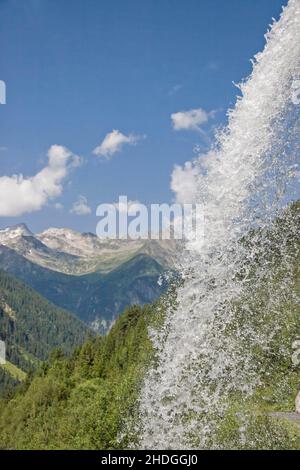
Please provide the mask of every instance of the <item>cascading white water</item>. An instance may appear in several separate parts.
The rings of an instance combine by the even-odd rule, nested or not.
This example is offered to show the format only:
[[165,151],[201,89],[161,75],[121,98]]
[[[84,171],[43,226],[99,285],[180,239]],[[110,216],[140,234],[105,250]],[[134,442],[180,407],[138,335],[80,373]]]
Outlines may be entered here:
[[[228,334],[237,314],[235,303],[242,298],[253,297],[265,275],[266,265],[257,270],[255,279],[250,277],[248,262],[256,255],[254,247],[251,252],[239,241],[253,229],[260,229],[260,234],[268,226],[284,205],[287,190],[293,188],[296,167],[294,162],[299,158],[298,143],[300,105],[292,103],[292,84],[300,75],[300,0],[290,0],[279,21],[274,23],[266,38],[265,50],[254,58],[252,75],[240,85],[242,97],[238,99],[235,108],[228,113],[229,125],[218,135],[215,147],[205,156],[200,157],[194,164],[198,170],[198,186],[197,203],[202,205],[205,216],[205,239],[189,242],[180,260],[185,283],[177,291],[177,306],[168,310],[164,325],[160,330],[151,332],[157,355],[157,365],[150,370],[146,376],[140,398],[140,448],[153,449],[178,449],[219,447],[214,438],[216,416],[221,416],[226,408],[228,395],[236,392],[249,396],[260,382],[260,374],[251,357],[251,345],[267,346],[269,331],[258,338],[250,323],[236,328],[234,334]],[[252,304],[245,301],[243,305],[244,316],[257,315]],[[277,308],[275,296],[268,309]]]

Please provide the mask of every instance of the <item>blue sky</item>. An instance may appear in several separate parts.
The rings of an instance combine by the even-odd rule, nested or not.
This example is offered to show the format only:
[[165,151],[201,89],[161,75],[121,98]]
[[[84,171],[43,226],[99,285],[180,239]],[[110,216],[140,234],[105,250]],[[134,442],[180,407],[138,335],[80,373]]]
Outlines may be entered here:
[[[100,202],[116,202],[120,194],[144,203],[172,201],[170,178],[175,164],[180,165],[193,158],[195,144],[205,149],[208,140],[195,128],[174,130],[171,114],[200,108],[208,113],[215,111],[201,128],[210,135],[212,127],[225,123],[225,110],[234,104],[237,90],[233,85],[251,72],[250,58],[264,46],[264,34],[273,17],[278,17],[285,0],[28,0],[0,0],[0,79],[7,83],[7,105],[0,105],[0,153],[1,175],[22,174],[26,177],[34,176],[47,166],[47,152],[52,145],[64,146],[83,160],[81,165],[68,165],[66,178],[61,181],[61,195],[43,202],[39,210],[10,217],[0,217],[1,227],[25,221],[35,232],[50,226],[67,226],[83,231],[95,231],[96,223],[95,208]],[[92,151],[115,129],[131,140],[107,159],[104,154],[96,156]],[[84,195],[91,210],[90,214],[78,215],[69,211],[79,195]],[[58,203],[64,206],[61,210],[54,206]]]

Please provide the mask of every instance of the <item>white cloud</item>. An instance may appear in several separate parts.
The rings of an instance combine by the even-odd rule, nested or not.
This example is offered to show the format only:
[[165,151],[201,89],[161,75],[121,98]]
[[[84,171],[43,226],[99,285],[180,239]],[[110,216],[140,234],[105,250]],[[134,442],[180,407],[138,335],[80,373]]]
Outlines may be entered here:
[[170,186],[175,195],[176,202],[182,204],[190,204],[195,202],[197,193],[197,184],[199,173],[197,167],[191,162],[186,162],[183,167],[178,165],[174,167],[171,177],[171,182]]
[[206,123],[210,118],[214,116],[215,111],[207,112],[201,108],[197,109],[193,109],[188,111],[184,111],[178,112],[171,114],[171,118],[174,130],[200,130],[201,125]]
[[131,134],[127,136],[117,130],[113,130],[113,131],[107,134],[101,144],[94,149],[93,152],[95,155],[104,157],[110,159],[113,155],[121,150],[123,146],[127,144],[130,145],[135,145],[142,137]]
[[87,198],[81,195],[80,195],[77,200],[77,201],[74,202],[71,210],[69,211],[72,213],[79,215],[87,215],[91,213],[92,211],[89,205],[88,204]]
[[39,210],[50,200],[56,198],[62,194],[63,188],[62,182],[67,176],[71,168],[79,166],[82,160],[65,147],[58,145],[52,145],[48,152],[48,164],[39,172],[35,176],[26,177],[21,174],[17,175],[0,177],[0,216],[17,216]]

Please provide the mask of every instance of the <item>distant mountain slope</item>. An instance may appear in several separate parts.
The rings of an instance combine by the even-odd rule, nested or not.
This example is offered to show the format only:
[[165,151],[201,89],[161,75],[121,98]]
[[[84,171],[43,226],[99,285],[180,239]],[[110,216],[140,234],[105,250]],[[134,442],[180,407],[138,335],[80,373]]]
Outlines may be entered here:
[[131,239],[100,239],[95,234],[89,233],[80,233],[70,229],[58,228],[51,228],[34,236],[50,249],[65,253],[79,258],[83,264],[81,274],[93,271],[101,271],[106,272],[115,268],[123,262],[133,257],[138,253],[147,254],[154,257],[159,263],[165,266],[173,266],[178,247],[178,241],[171,240]]
[[[18,370],[27,372],[33,369],[40,360],[45,360],[53,349],[58,347],[66,353],[70,353],[76,346],[82,344],[91,332],[84,324],[68,311],[60,309],[49,302],[32,289],[3,272],[0,270],[0,339],[6,343],[6,358],[11,367],[0,367],[0,393],[1,391],[1,383],[9,382],[14,383],[18,381],[20,374]],[[10,381],[7,376],[12,376]]]
[[15,226],[0,230],[0,244],[12,249],[37,265],[67,274],[82,275],[97,271],[102,272],[108,272],[140,253],[152,255],[163,266],[172,266],[177,252],[177,243],[173,240],[162,240],[100,239],[92,233],[80,233],[70,229],[56,228],[51,228],[39,234],[33,234],[24,223]]
[[71,270],[75,272],[79,269],[83,269],[81,266],[80,259],[74,255],[53,250],[44,244],[29,230],[25,224],[21,224],[1,230],[0,231],[0,244],[14,250],[19,254],[23,256],[27,259],[40,265],[59,271]]
[[97,322],[100,319],[95,318],[95,312],[101,312],[101,316],[108,320],[111,316],[111,312],[114,312],[114,319],[128,306],[151,303],[158,298],[167,287],[166,283],[159,285],[158,280],[165,270],[156,260],[149,256],[140,254],[120,266],[103,277],[92,286],[91,290],[81,302],[79,309],[83,314],[88,315],[85,319],[97,329]]
[[151,303],[165,290],[165,285],[158,285],[158,279],[165,269],[161,264],[148,255],[139,254],[130,260],[122,264],[117,268],[107,273],[96,273],[80,276],[68,275],[45,268],[33,263],[12,249],[5,246],[0,246],[0,268],[24,282],[30,286],[56,305],[74,312],[84,321],[100,332],[106,331],[110,324],[127,305]]

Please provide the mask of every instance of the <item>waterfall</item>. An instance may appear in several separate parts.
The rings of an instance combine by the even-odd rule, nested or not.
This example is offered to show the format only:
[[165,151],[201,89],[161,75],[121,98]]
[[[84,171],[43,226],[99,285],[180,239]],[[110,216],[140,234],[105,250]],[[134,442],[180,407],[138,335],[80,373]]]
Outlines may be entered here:
[[[279,327],[281,322],[256,330],[256,322],[264,326],[264,316],[276,310],[283,295],[289,291],[289,280],[287,274],[279,293],[274,292],[265,312],[260,312],[255,302],[258,291],[263,283],[271,288],[271,281],[267,279],[268,259],[268,229],[282,212],[297,186],[299,151],[299,124],[300,106],[293,97],[293,85],[300,75],[300,0],[290,0],[279,20],[274,22],[266,36],[265,49],[254,57],[252,74],[240,84],[241,95],[237,100],[235,107],[228,112],[228,125],[216,135],[216,142],[207,154],[192,162],[197,171],[197,204],[201,205],[204,215],[204,239],[188,242],[181,255],[179,267],[184,281],[178,288],[176,306],[168,308],[163,327],[149,332],[156,352],[155,365],[146,374],[139,401],[139,447],[146,449],[173,449],[218,448],[217,427],[228,406],[228,397],[235,395],[249,398],[259,385],[261,370],[253,358],[253,347],[268,348],[268,343]],[[253,277],[251,261],[260,257]],[[283,252],[282,239],[277,248]],[[244,321],[237,321],[242,316]]]

